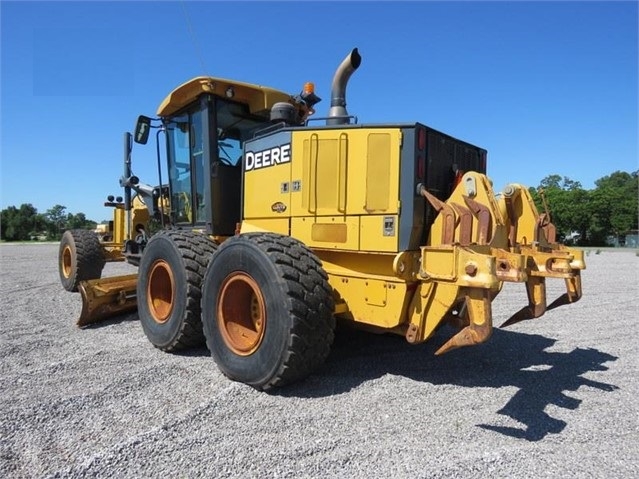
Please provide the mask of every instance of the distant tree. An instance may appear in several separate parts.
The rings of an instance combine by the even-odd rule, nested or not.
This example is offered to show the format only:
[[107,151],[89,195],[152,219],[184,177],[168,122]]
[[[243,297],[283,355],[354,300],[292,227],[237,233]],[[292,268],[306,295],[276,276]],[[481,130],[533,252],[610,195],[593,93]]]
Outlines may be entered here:
[[594,182],[596,186],[594,190],[584,190],[579,182],[557,175],[549,175],[541,181],[538,189],[530,189],[538,209],[543,212],[541,196],[544,195],[551,211],[551,219],[557,228],[560,237],[566,237],[573,232],[579,232],[579,243],[583,245],[604,245],[609,236],[621,236],[630,230],[637,229],[639,220],[639,170],[632,173],[617,171]]
[[48,235],[50,239],[60,239],[66,225],[68,216],[66,212],[66,206],[57,204],[51,208],[44,214],[48,221]]
[[561,183],[562,177],[559,175],[549,175],[540,181],[539,188],[546,189],[561,189]]
[[60,239],[65,228],[75,229],[93,229],[97,226],[95,222],[87,219],[84,213],[71,214],[66,212],[66,206],[56,205],[43,214],[38,213],[36,208],[31,204],[23,204],[18,208],[10,206],[0,212],[0,239],[7,241],[20,241],[29,240],[41,236],[45,231],[48,239]]
[[596,187],[592,192],[591,210],[593,217],[593,236],[604,239],[610,235],[619,236],[623,235],[629,231],[638,229],[639,215],[639,170],[632,173],[617,171],[594,182]]
[[31,204],[22,204],[19,209],[11,205],[0,213],[0,236],[3,240],[10,241],[22,241],[30,239],[46,228],[46,221],[44,217],[37,213],[37,209]]
[[97,225],[96,221],[87,220],[85,213],[79,213],[75,214],[69,213],[66,219],[66,229],[95,229]]
[[592,218],[591,211],[591,191],[585,190],[580,186],[567,191],[567,195],[565,209],[565,219],[568,227],[569,233],[577,232],[579,235],[577,242],[580,244],[585,244],[591,236]]
[[17,213],[17,208],[14,206],[9,206],[8,208],[4,209],[0,212],[0,239],[9,241],[14,240],[15,234],[15,229],[13,225],[13,220]]
[[582,239],[587,237],[591,222],[589,210],[590,192],[582,188],[580,182],[571,180],[570,178],[557,175],[550,175],[543,179],[537,189],[531,188],[531,194],[540,213],[545,212],[543,197],[550,212],[551,220],[555,226],[560,239],[569,237],[576,231]]

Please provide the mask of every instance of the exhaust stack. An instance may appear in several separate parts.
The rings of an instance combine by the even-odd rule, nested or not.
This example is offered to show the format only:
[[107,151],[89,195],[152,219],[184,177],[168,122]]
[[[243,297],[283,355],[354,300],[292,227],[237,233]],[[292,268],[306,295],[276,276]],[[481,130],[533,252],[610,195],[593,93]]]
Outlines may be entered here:
[[333,78],[331,92],[331,103],[326,124],[331,125],[348,124],[349,122],[345,99],[346,87],[348,81],[353,72],[361,65],[361,58],[357,48],[354,48],[338,67]]

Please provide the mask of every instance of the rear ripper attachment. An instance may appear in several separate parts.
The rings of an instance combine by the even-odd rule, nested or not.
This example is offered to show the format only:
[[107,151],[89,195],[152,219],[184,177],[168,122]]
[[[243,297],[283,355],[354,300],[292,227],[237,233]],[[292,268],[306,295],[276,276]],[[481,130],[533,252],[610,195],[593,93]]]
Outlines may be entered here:
[[[495,199],[489,179],[481,173],[470,172],[465,174],[447,201],[441,201],[419,184],[418,191],[438,213],[433,225],[426,245],[412,259],[409,253],[401,253],[395,260],[394,269],[398,276],[415,282],[415,291],[409,309],[409,323],[406,332],[406,340],[411,343],[425,342],[442,323],[449,322],[461,330],[437,350],[438,355],[460,347],[483,343],[492,335],[492,320],[491,303],[500,291],[504,282],[525,283],[528,296],[528,304],[506,321],[504,327],[520,321],[539,317],[550,309],[580,300],[582,294],[580,271],[585,268],[583,252],[549,241],[546,232],[554,230],[546,215],[539,214],[528,191],[522,186],[515,184],[507,186],[499,199]],[[567,292],[547,307],[545,282],[546,278],[565,279]]]

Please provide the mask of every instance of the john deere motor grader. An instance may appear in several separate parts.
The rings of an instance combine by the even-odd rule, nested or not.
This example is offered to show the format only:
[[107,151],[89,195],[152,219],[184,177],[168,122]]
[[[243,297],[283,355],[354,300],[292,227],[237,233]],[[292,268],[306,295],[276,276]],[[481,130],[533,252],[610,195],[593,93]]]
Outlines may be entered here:
[[[356,48],[341,62],[333,78],[328,117],[311,120],[318,99],[309,83],[297,97],[262,86],[209,77],[196,77],[173,90],[159,106],[157,119],[140,116],[132,139],[145,145],[153,128],[165,142],[168,182],[163,185],[158,141],[158,187],[143,185],[131,172],[131,134],[125,135],[124,200],[106,203],[114,208],[113,240],[107,244],[86,232],[66,232],[60,247],[60,275],[65,288],[81,290],[83,301],[82,325],[137,307],[143,330],[153,346],[169,351],[206,343],[221,371],[229,377],[264,390],[306,377],[328,357],[337,318],[363,328],[399,334],[414,344],[426,341],[446,322],[459,329],[435,354],[487,341],[492,331],[491,303],[506,282],[524,283],[529,302],[505,323],[540,317],[547,310],[581,298],[580,271],[586,267],[581,252],[556,243],[547,212],[539,214],[526,187],[511,183],[496,197],[486,173],[486,151],[418,123],[362,124],[346,112],[346,83],[362,61]],[[105,262],[122,259],[139,266],[137,275],[99,279]],[[546,303],[545,278],[564,279],[567,292],[550,305]],[[146,233],[149,219],[154,217],[164,227],[150,238]]]

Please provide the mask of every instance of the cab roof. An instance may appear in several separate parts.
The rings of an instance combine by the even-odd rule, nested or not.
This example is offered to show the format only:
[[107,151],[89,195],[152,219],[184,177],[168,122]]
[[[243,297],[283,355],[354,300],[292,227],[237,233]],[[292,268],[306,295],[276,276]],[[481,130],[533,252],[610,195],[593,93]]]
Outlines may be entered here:
[[[267,87],[227,79],[205,76],[199,76],[184,83],[173,90],[161,103],[156,114],[161,117],[169,116],[196,100],[199,96],[206,93],[215,95],[225,98],[231,98],[236,101],[247,104],[252,114],[263,114],[268,112],[274,103],[281,102],[296,103],[292,96],[284,92]],[[233,93],[232,98],[227,93],[231,87]]]

